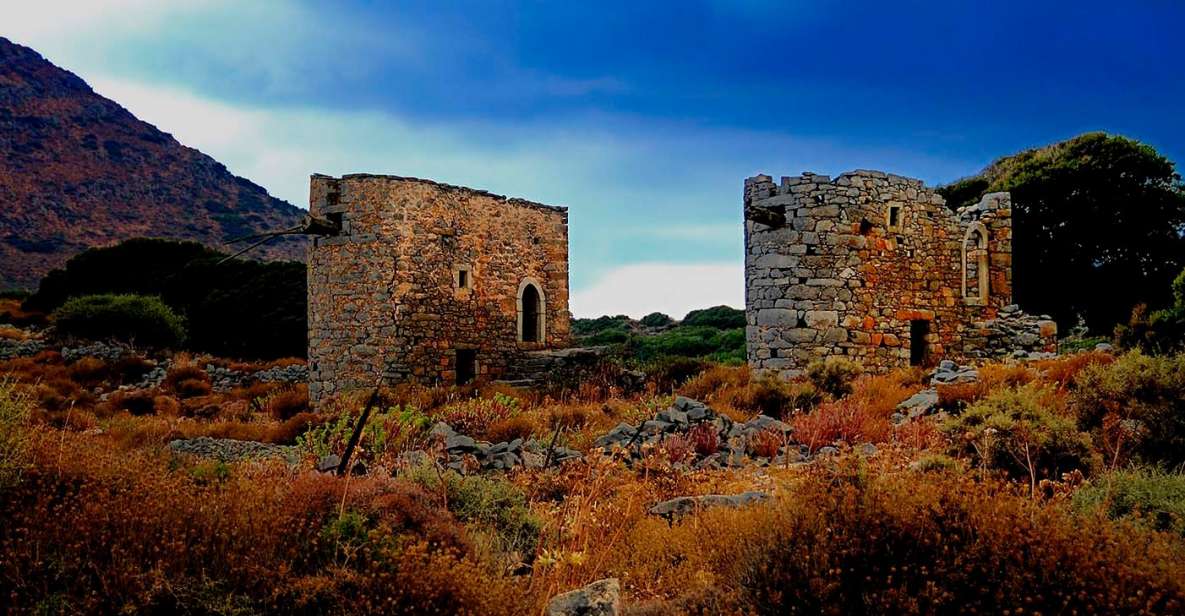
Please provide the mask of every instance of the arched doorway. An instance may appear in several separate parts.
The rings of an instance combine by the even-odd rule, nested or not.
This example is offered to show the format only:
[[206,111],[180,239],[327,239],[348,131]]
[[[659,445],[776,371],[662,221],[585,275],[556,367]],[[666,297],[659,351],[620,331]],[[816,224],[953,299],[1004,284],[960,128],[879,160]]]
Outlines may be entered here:
[[545,341],[545,299],[540,285],[534,280],[529,278],[523,280],[520,286],[518,296],[518,338],[520,342],[535,343]]

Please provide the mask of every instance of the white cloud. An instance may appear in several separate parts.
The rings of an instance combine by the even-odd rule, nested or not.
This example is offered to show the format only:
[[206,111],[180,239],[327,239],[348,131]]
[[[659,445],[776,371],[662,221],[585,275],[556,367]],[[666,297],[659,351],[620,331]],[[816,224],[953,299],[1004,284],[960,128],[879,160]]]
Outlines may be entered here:
[[696,264],[648,263],[630,265],[610,270],[591,285],[572,294],[570,300],[571,312],[577,317],[625,314],[635,319],[655,311],[662,312],[680,320],[690,310],[719,305],[727,305],[739,308],[744,306],[743,266],[739,263]]

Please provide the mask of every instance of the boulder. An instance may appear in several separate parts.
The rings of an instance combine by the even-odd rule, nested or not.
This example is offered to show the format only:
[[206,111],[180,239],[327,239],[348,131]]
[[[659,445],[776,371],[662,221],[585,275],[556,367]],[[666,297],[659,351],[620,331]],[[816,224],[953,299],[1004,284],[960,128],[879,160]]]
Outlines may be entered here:
[[545,612],[547,616],[616,616],[621,613],[620,586],[618,579],[614,578],[609,578],[594,582],[582,588],[564,593],[553,597],[549,603]]
[[672,520],[711,507],[739,507],[765,501],[770,497],[766,494],[761,492],[747,492],[735,495],[709,495],[680,497],[660,502],[649,509],[649,514],[665,517]]

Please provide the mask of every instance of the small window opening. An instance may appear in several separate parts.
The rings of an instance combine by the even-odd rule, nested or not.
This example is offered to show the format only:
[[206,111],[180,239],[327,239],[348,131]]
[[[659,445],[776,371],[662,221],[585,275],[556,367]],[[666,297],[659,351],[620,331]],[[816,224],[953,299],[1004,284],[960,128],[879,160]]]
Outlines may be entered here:
[[457,284],[459,289],[469,289],[469,272],[463,269],[458,271],[458,280]]
[[456,385],[465,385],[475,380],[477,373],[477,351],[474,349],[458,349],[456,352],[456,364],[455,368],[456,380]]
[[930,333],[930,321],[926,320],[910,320],[910,366],[924,366],[928,359],[929,346],[927,339]]
[[337,230],[340,234],[344,229],[344,212],[332,212],[325,215],[328,220]]
[[895,205],[891,205],[888,209],[888,227],[892,230],[899,230],[901,223],[901,206]]
[[872,232],[873,226],[871,222],[865,218],[861,220],[859,227],[859,231],[860,235],[867,236]]

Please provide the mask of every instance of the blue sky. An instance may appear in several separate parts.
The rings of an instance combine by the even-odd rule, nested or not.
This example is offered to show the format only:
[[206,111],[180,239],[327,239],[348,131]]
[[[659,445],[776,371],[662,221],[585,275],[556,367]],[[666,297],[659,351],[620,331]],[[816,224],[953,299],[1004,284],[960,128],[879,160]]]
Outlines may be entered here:
[[309,173],[382,172],[425,177],[570,206],[572,309],[577,316],[662,310],[677,316],[704,304],[742,304],[740,194],[743,178],[763,171],[775,175],[877,168],[940,184],[975,172],[998,156],[1093,130],[1117,132],[1148,142],[1175,160],[1185,160],[1185,3],[1169,0],[1141,2],[769,2],[762,0],[683,2],[324,2],[91,0],[86,2],[11,2],[0,35],[30,45],[140,116],[294,203],[306,205]]

